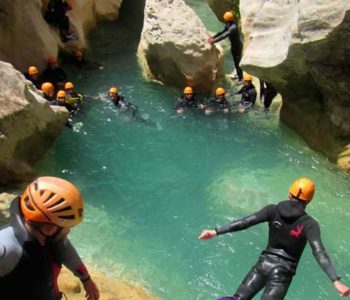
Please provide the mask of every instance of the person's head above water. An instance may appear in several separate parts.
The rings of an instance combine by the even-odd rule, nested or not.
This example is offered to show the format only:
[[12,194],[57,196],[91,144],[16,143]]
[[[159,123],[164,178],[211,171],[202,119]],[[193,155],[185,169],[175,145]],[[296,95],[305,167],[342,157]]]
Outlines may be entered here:
[[81,194],[77,187],[68,181],[57,177],[39,177],[29,184],[20,198],[20,207],[26,221],[42,223],[51,223],[61,227],[72,227],[78,224],[83,220],[84,202]]
[[118,88],[116,87],[111,87],[109,90],[108,95],[110,99],[115,99],[118,95]]
[[243,78],[244,84],[245,85],[250,85],[252,82],[252,76],[249,74],[244,74]]
[[54,87],[52,83],[48,82],[44,82],[41,86],[41,89],[46,96],[53,97],[54,95]]
[[220,88],[217,88],[215,92],[216,98],[216,99],[221,101],[225,96],[225,91],[222,87],[218,87]]
[[66,100],[67,96],[66,92],[64,90],[60,90],[57,92],[56,99],[59,101],[64,102]]
[[315,189],[315,185],[313,181],[307,178],[303,177],[294,181],[289,190],[289,198],[292,199],[296,199],[305,203],[306,204],[310,203],[314,195]]
[[188,86],[186,87],[185,87],[183,91],[185,98],[186,99],[190,100],[193,96],[193,88]]
[[28,74],[29,74],[31,78],[36,79],[38,78],[39,72],[38,68],[35,66],[30,66],[28,69]]
[[226,22],[232,22],[234,20],[234,16],[232,12],[230,11],[226,12],[225,12],[223,16],[223,18],[225,21]]
[[66,82],[64,86],[64,88],[67,93],[71,93],[74,88],[74,84],[71,82]]

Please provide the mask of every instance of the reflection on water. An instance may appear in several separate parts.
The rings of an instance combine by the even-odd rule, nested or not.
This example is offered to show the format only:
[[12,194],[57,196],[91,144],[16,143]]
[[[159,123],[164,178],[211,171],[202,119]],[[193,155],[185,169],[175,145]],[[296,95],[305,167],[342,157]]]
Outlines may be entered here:
[[[120,21],[103,24],[91,34],[89,57],[105,66],[104,70],[82,74],[73,68],[66,68],[79,90],[92,97],[85,102],[86,112],[75,119],[75,131],[65,129],[52,148],[36,167],[41,174],[57,175],[71,180],[81,188],[87,203],[86,220],[72,232],[72,239],[87,261],[111,274],[133,281],[140,282],[164,299],[214,299],[220,295],[231,294],[266,244],[266,225],[260,225],[246,231],[204,242],[197,239],[201,229],[210,228],[251,213],[268,203],[286,199],[290,182],[300,176],[309,176],[317,182],[316,198],[307,210],[320,221],[324,241],[340,274],[350,279],[348,227],[350,199],[349,177],[339,171],[322,156],[312,151],[295,135],[278,122],[278,116],[257,111],[245,115],[209,116],[189,113],[176,117],[172,105],[181,90],[144,81],[136,60],[136,52],[140,27],[132,24],[137,18],[137,0],[127,0]],[[286,299],[333,299],[337,297],[329,281],[319,268],[308,249],[303,258],[297,275]],[[125,120],[107,99],[93,100],[100,93],[105,93],[111,85],[117,85],[127,100],[137,105],[141,113],[161,126],[161,131],[141,123]],[[197,11],[207,13],[206,2],[190,0],[192,5],[198,3]],[[134,18],[127,17],[131,9]]]

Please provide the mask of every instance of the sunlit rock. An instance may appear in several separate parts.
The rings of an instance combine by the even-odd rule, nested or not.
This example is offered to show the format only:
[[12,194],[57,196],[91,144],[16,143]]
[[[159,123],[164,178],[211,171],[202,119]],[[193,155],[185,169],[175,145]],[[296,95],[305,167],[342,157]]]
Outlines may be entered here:
[[148,0],[145,5],[144,24],[138,51],[140,62],[146,76],[150,79],[157,80],[165,83],[182,87],[189,85],[194,87],[196,91],[210,91],[214,83],[222,73],[222,67],[223,57],[221,48],[215,45],[211,45],[207,42],[208,34],[203,24],[191,8],[187,6],[183,0],[162,0],[158,1],[152,0]]
[[9,64],[0,61],[0,165],[0,184],[10,181],[22,181],[28,177],[32,172],[28,163],[35,161],[41,157],[65,125],[68,117],[68,112],[64,107],[52,106],[42,97],[31,82],[27,81],[21,73],[16,70]]
[[283,105],[281,111],[281,120],[296,131],[314,148],[324,153],[336,162],[339,153],[350,140],[350,23],[350,2],[345,0],[329,1],[324,0],[314,1],[274,1],[254,0],[247,2],[242,1],[240,6],[244,36],[245,50],[241,65],[244,70],[273,84],[282,95],[283,99]]
[[58,29],[50,25],[44,20],[43,15],[47,1],[37,0],[26,1],[20,0],[2,0],[0,3],[0,60],[12,63],[18,70],[25,71],[31,65],[36,65],[41,70],[45,69],[47,56],[53,55],[56,56],[59,49],[65,49],[69,50],[86,47],[86,35],[89,30],[96,25],[97,18],[112,19],[117,18],[122,0],[86,0],[82,1],[74,0],[69,1],[73,9],[67,13],[71,23],[71,27],[78,40],[62,43]]

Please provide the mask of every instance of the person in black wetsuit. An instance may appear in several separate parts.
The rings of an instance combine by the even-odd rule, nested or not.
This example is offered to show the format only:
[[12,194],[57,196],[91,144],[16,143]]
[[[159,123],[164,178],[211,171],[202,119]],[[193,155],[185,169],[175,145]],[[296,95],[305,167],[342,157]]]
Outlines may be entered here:
[[277,95],[278,93],[274,86],[268,82],[261,80],[259,80],[260,84],[260,100],[263,101],[264,107],[267,111],[268,110],[273,100]]
[[1,299],[59,300],[62,296],[58,288],[57,279],[63,265],[73,272],[81,281],[86,292],[87,299],[94,300],[99,300],[99,291],[89,274],[88,270],[67,237],[70,229],[80,223],[83,219],[84,201],[78,189],[68,181],[55,177],[39,177],[27,186],[23,194],[12,201],[10,209],[11,216],[9,224],[0,228],[0,281]]
[[175,109],[178,114],[182,114],[186,109],[190,108],[198,109],[202,109],[205,107],[204,106],[203,102],[199,99],[197,97],[193,92],[193,91],[192,87],[185,87],[183,93],[183,95],[179,97],[174,106]]
[[153,127],[158,128],[157,124],[153,121],[147,118],[147,119],[140,115],[138,108],[136,106],[129,102],[127,102],[123,96],[119,95],[117,87],[111,87],[108,93],[108,97],[114,104],[118,108],[120,112],[125,113],[125,115],[129,115],[130,119],[138,121],[144,123]]
[[312,249],[314,257],[333,283],[335,288],[341,296],[349,296],[349,288],[341,282],[322,243],[320,235],[319,223],[305,212],[306,205],[312,200],[315,189],[314,183],[309,178],[298,178],[291,186],[289,190],[289,200],[280,202],[276,205],[268,205],[252,215],[230,223],[212,230],[203,230],[198,239],[206,240],[225,233],[238,231],[246,229],[254,225],[264,222],[268,222],[269,226],[269,233],[268,244],[266,248],[262,253],[257,263],[246,276],[238,288],[233,297],[225,297],[221,300],[248,300],[253,298],[259,291],[265,287],[261,299],[266,300],[279,300],[284,299],[297,268],[301,256],[308,241]]
[[223,17],[225,21],[225,26],[223,30],[208,38],[208,42],[212,44],[220,41],[228,37],[229,37],[231,45],[231,52],[234,62],[235,67],[239,81],[241,81],[243,77],[243,73],[239,65],[241,60],[243,45],[241,41],[238,26],[234,21],[234,16],[232,12],[226,12]]
[[54,56],[50,56],[48,59],[48,65],[46,69],[44,71],[42,77],[43,77],[43,81],[47,82],[51,82],[55,87],[56,91],[57,90],[63,89],[64,85],[64,83],[68,78],[68,77],[64,71],[59,67],[58,67],[56,58]]
[[58,27],[59,28],[62,41],[64,42],[75,39],[75,38],[70,30],[70,24],[68,16],[67,17],[66,13],[73,8],[64,0],[49,0],[47,7],[47,9],[44,15],[44,18],[48,23]]
[[210,100],[209,101],[206,106],[204,111],[206,115],[212,114],[214,112],[219,112],[228,113],[230,109],[229,103],[227,99],[225,97],[225,91],[223,88],[219,87],[220,88],[217,88],[215,93],[215,97]]
[[38,68],[34,66],[30,66],[27,71],[28,72],[24,73],[25,78],[33,83],[35,87],[39,90],[41,89],[42,80],[41,79]]
[[242,88],[236,93],[238,94],[242,94],[242,98],[240,102],[239,101],[239,106],[238,110],[241,114],[242,113],[246,112],[246,110],[255,105],[257,94],[255,87],[252,82],[252,76],[248,74],[245,74],[243,78],[244,80],[244,84]]

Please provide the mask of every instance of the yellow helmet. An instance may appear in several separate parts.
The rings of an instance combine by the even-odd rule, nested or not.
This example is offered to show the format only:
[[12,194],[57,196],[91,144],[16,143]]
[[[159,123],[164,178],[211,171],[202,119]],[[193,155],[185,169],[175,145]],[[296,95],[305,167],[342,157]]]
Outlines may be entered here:
[[245,81],[252,81],[252,76],[248,74],[244,74],[243,79]]
[[217,88],[215,93],[216,95],[217,96],[225,94],[225,90],[223,88],[219,87],[220,88]]
[[58,99],[62,98],[66,98],[67,95],[65,91],[63,90],[61,90],[57,92],[57,94],[56,98]]
[[38,74],[39,72],[38,68],[34,66],[30,66],[28,69],[28,74],[31,75]]
[[225,12],[223,16],[223,17],[226,22],[231,21],[235,20],[234,19],[234,16],[232,12],[230,11],[226,12]]
[[183,93],[186,94],[193,94],[193,90],[192,87],[185,87]]
[[64,86],[64,89],[74,89],[74,86],[72,82],[66,82]]
[[112,87],[109,89],[109,93],[113,93],[117,94],[118,92],[118,91],[117,87]]
[[304,177],[305,178],[300,178],[295,181],[294,181],[289,190],[289,192],[293,197],[308,203],[312,200],[315,190],[315,185],[313,181],[309,179]]
[[84,201],[78,189],[71,183],[63,179],[55,177],[40,177],[28,185],[22,196],[20,198],[20,207],[25,219],[35,222],[45,222],[54,224],[61,227],[72,227],[83,221]]
[[54,91],[54,87],[52,83],[48,82],[44,82],[41,86],[41,90],[47,95]]

